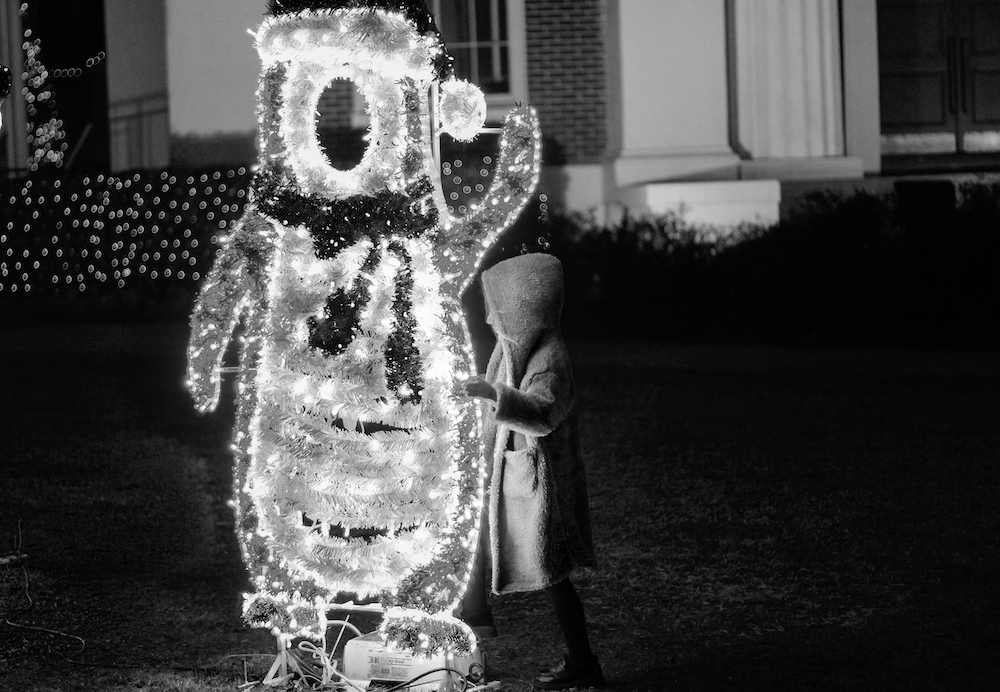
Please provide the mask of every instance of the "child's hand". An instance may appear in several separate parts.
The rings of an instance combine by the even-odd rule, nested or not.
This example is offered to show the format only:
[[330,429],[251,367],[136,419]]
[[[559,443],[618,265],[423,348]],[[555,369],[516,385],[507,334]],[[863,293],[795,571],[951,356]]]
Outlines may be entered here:
[[491,383],[483,377],[478,375],[466,380],[463,385],[468,396],[487,399],[496,401],[497,396],[496,391],[492,383]]

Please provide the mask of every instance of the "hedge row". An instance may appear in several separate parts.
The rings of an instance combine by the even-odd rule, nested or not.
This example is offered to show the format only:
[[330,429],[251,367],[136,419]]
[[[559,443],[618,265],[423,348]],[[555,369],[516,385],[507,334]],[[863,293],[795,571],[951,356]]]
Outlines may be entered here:
[[677,214],[648,219],[627,216],[607,227],[583,217],[553,217],[544,224],[528,219],[491,255],[492,262],[512,253],[539,249],[539,235],[565,263],[567,291],[563,325],[569,337],[583,339],[696,341],[800,345],[993,348],[1000,346],[1000,184],[973,183],[960,187],[955,206],[920,216],[899,205],[896,194],[810,195],[790,218],[771,228],[748,226],[730,229],[689,226]]
[[[813,194],[790,218],[771,228],[748,226],[732,229],[692,227],[675,214],[654,218],[625,215],[616,223],[604,226],[585,216],[548,216],[537,202],[489,255],[488,263],[525,251],[551,251],[565,262],[567,291],[563,326],[569,338],[732,342],[821,345],[997,348],[1000,338],[1000,184],[974,183],[961,187],[957,204],[938,213],[916,215],[894,196]],[[250,173],[244,170],[179,173],[167,171],[63,180],[32,180],[0,185],[0,306],[10,320],[93,319],[184,319],[224,228],[242,212]],[[490,339],[478,309],[482,299],[473,291],[466,299],[479,338]]]

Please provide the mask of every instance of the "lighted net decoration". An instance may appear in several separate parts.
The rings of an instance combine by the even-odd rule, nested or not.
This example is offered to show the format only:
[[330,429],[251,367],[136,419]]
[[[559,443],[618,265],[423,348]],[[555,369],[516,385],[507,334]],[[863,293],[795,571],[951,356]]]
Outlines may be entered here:
[[[25,56],[23,78],[28,119],[26,136],[29,152],[27,164],[29,170],[34,173],[44,166],[62,167],[68,147],[64,125],[56,109],[55,95],[48,77],[53,76],[42,60],[42,44],[40,38],[34,35],[31,28],[24,28],[22,48]],[[25,22],[29,15],[29,3],[23,1],[18,8],[18,14]]]
[[[414,651],[467,653],[476,647],[474,635],[453,614],[467,584],[477,542],[484,474],[477,408],[459,386],[475,367],[460,300],[486,250],[519,214],[533,192],[539,172],[540,135],[534,110],[520,107],[505,118],[495,176],[481,203],[462,218],[448,213],[432,151],[431,93],[451,79],[450,61],[422,2],[381,0],[317,2],[274,2],[255,39],[263,64],[258,96],[260,161],[245,215],[231,228],[193,311],[187,384],[200,410],[212,410],[219,401],[222,359],[239,321],[245,325],[240,347],[239,403],[234,441],[237,530],[254,589],[245,596],[245,620],[285,638],[323,635],[326,611],[345,594],[379,598],[387,611],[381,629],[388,641]],[[365,98],[371,123],[367,151],[354,169],[337,171],[323,156],[314,127],[320,93],[335,79],[351,79]],[[448,89],[450,126],[464,135],[479,112],[481,95],[463,85]]]

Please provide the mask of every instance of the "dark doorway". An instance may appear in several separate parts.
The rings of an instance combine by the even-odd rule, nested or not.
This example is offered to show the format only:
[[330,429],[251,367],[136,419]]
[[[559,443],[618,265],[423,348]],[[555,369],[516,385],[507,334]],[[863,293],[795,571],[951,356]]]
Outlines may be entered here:
[[882,154],[887,157],[920,157],[929,161],[936,157],[966,168],[1000,162],[1000,56],[1000,3],[995,0],[878,0]]

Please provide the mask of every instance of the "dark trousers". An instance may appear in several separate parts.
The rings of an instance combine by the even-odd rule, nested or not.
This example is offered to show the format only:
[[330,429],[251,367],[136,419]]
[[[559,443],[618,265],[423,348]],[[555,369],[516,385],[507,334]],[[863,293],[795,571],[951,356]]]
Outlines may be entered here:
[[[566,643],[568,656],[572,662],[582,664],[591,662],[594,657],[589,640],[585,613],[582,602],[571,580],[568,577],[545,589],[552,602],[557,621]],[[490,552],[489,529],[488,522],[484,515],[477,552],[467,590],[462,602],[462,618],[471,625],[492,624],[492,614],[488,599],[489,583],[488,567]]]

